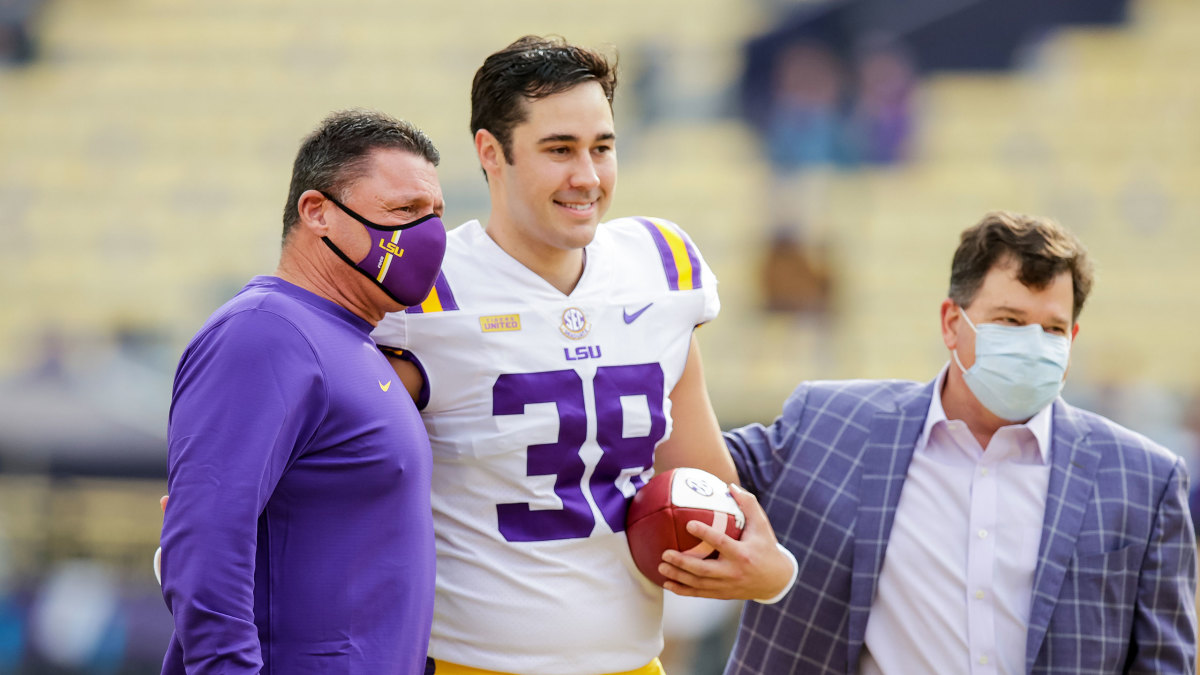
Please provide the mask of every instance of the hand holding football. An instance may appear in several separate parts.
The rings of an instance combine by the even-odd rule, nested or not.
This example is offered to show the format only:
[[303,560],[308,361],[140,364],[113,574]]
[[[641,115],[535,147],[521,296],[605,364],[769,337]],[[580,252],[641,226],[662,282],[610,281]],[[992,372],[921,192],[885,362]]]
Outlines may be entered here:
[[629,546],[636,566],[650,580],[661,586],[667,580],[657,571],[664,551],[669,549],[700,557],[716,557],[716,551],[709,545],[687,531],[686,524],[694,519],[708,524],[739,540],[746,518],[723,481],[708,472],[693,468],[678,468],[656,475],[634,495],[627,513],[626,529]]

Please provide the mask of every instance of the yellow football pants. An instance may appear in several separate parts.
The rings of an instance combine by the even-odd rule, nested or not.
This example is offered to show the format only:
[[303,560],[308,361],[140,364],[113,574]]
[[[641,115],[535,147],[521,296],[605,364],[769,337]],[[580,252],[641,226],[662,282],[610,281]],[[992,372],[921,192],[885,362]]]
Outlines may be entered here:
[[[435,675],[515,675],[496,671],[487,670],[435,660]],[[611,675],[665,675],[665,671],[657,658],[645,666],[632,670],[609,674]]]

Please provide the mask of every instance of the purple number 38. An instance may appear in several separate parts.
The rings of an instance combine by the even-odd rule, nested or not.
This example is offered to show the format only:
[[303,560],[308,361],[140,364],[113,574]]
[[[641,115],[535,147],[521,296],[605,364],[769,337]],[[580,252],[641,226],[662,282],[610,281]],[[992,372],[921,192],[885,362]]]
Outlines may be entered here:
[[[527,404],[555,403],[559,418],[559,439],[553,443],[529,445],[527,449],[527,476],[555,476],[555,493],[563,503],[559,510],[532,509],[528,503],[505,503],[497,505],[499,530],[508,541],[540,541],[587,537],[594,530],[595,518],[585,496],[583,482],[586,466],[579,452],[587,440],[589,422],[582,378],[574,369],[522,374],[501,374],[493,388],[493,415],[523,414]],[[631,474],[635,488],[642,482],[636,474],[652,466],[655,447],[665,434],[666,423],[662,405],[664,378],[660,364],[644,364],[598,367],[592,383],[594,396],[596,441],[603,453],[587,482],[590,493],[605,521],[614,532],[623,530],[628,499],[617,485],[620,479]],[[649,410],[650,430],[645,436],[625,437],[624,409],[621,398],[644,396]]]

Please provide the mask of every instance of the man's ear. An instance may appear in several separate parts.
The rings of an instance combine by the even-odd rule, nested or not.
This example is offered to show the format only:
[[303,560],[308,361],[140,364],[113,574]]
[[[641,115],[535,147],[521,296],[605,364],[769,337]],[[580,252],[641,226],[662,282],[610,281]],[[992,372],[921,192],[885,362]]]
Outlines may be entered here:
[[506,161],[503,148],[497,138],[489,130],[481,129],[476,132],[474,140],[478,158],[482,169],[490,176],[500,168],[500,164]]
[[941,331],[944,343],[949,350],[953,351],[957,346],[958,336],[957,332],[958,328],[958,323],[962,318],[962,309],[952,300],[946,297],[941,304],[940,313],[940,319]]
[[1072,343],[1077,336],[1080,329],[1080,324],[1076,323],[1072,326],[1071,335]]
[[300,195],[297,203],[300,225],[307,228],[319,237],[327,234],[329,226],[325,218],[325,207],[327,200],[319,191],[309,189]]

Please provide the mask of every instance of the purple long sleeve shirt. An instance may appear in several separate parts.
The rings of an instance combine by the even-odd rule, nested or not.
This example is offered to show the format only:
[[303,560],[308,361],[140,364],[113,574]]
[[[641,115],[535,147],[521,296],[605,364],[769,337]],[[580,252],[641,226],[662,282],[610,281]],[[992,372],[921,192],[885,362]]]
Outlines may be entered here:
[[412,400],[369,336],[371,325],[336,304],[274,277],[257,277],[212,316],[187,347],[177,368],[169,424],[169,503],[164,516],[162,571],[164,597],[174,618],[175,631],[164,661],[162,673],[259,673],[285,675],[316,673],[423,673],[431,620],[435,564],[429,490],[431,455],[426,433]]

